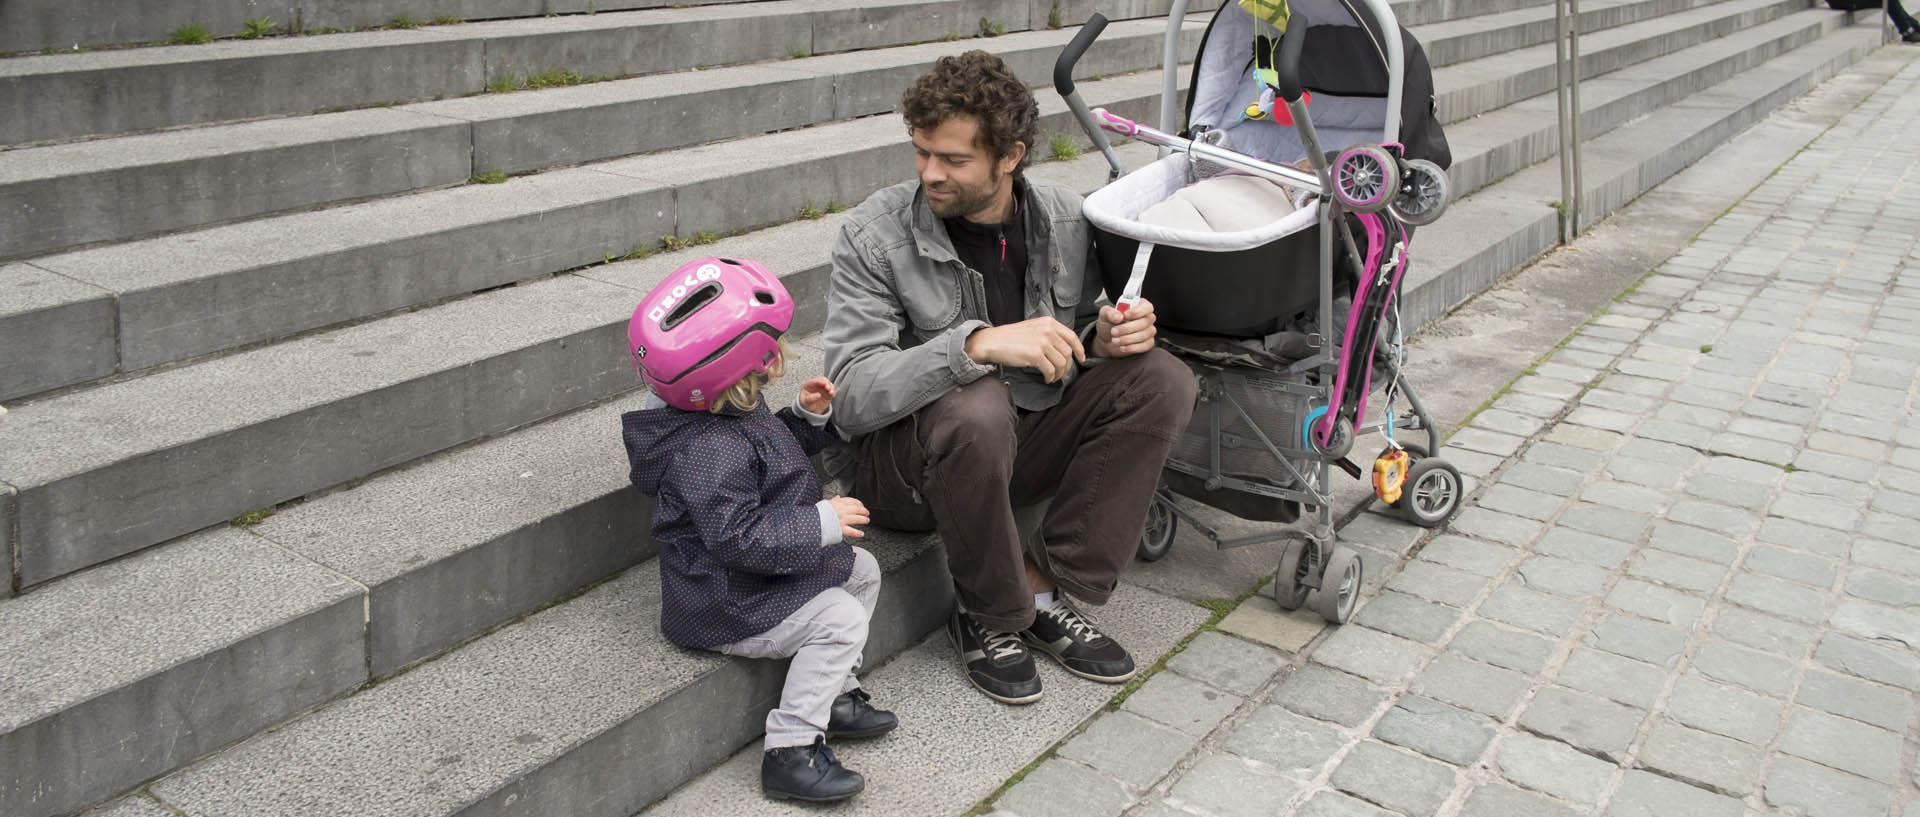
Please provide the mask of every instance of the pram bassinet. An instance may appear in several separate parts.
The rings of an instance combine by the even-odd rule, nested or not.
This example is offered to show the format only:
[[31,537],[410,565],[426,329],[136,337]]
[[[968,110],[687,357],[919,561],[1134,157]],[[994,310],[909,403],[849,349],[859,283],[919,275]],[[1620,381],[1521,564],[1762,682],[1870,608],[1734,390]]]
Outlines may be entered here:
[[[1137,295],[1153,302],[1163,342],[1194,369],[1202,387],[1193,425],[1171,454],[1142,545],[1142,558],[1156,558],[1171,543],[1176,517],[1196,525],[1222,548],[1278,539],[1287,533],[1227,539],[1178,506],[1176,494],[1255,520],[1293,521],[1304,504],[1318,509],[1310,531],[1284,548],[1274,594],[1283,607],[1299,607],[1316,588],[1315,608],[1331,621],[1345,621],[1358,591],[1360,561],[1354,550],[1334,546],[1329,464],[1362,474],[1344,458],[1355,434],[1384,429],[1391,451],[1418,455],[1410,469],[1400,456],[1395,474],[1415,479],[1402,506],[1421,524],[1440,524],[1458,507],[1459,473],[1437,457],[1438,431],[1398,375],[1396,354],[1381,379],[1389,408],[1384,421],[1362,425],[1379,339],[1404,270],[1405,224],[1427,224],[1444,206],[1448,149],[1432,115],[1430,75],[1417,43],[1396,24],[1384,0],[1366,0],[1367,18],[1352,0],[1299,0],[1285,37],[1233,3],[1216,13],[1195,63],[1186,134],[1175,136],[1098,111],[1088,112],[1071,89],[1071,63],[1104,23],[1097,15],[1056,66],[1056,85],[1120,175],[1124,171],[1101,137],[1102,128],[1177,150],[1091,194],[1085,202],[1109,296],[1120,304]],[[1288,185],[1311,203],[1246,229],[1215,230],[1142,219],[1146,211],[1222,167]],[[1228,360],[1202,353],[1224,339],[1277,349],[1276,335],[1299,333],[1300,359]],[[1427,430],[1427,446],[1393,443],[1394,430]],[[1408,53],[1415,57],[1414,104],[1403,103]],[[1356,274],[1335,286],[1336,259],[1347,259]],[[1352,310],[1333,315],[1335,291],[1352,294]],[[1390,411],[1397,393],[1414,408],[1404,417]],[[1177,2],[1168,31],[1177,32],[1185,4]],[[1270,55],[1275,71],[1255,70]]]

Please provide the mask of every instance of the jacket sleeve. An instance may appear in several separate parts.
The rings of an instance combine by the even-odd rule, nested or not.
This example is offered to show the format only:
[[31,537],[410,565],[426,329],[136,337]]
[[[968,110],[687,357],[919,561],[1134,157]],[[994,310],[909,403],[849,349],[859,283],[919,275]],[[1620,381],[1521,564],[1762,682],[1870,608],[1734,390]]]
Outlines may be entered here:
[[833,549],[822,547],[820,513],[812,504],[787,508],[762,506],[758,471],[751,443],[732,430],[702,435],[675,455],[670,477],[662,482],[662,498],[685,509],[710,556],[729,569],[778,576],[822,569]]
[[835,424],[850,435],[862,435],[890,425],[953,390],[991,372],[991,367],[973,362],[963,351],[969,334],[988,325],[980,320],[966,320],[919,345],[902,349],[899,342],[908,320],[880,255],[856,224],[844,225],[832,252],[827,322],[823,333],[827,372],[839,391],[835,404]]
[[803,415],[800,409],[795,407],[788,407],[776,412],[775,416],[781,420],[800,445],[806,455],[811,456],[840,439],[831,422],[832,409],[828,413],[828,420],[816,424]]

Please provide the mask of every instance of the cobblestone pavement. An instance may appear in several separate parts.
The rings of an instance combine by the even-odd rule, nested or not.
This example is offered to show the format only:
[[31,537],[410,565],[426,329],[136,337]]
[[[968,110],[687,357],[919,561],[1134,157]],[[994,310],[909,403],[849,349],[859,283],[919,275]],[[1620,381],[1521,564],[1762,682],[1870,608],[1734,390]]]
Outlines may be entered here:
[[[1908,137],[1920,127],[1920,63],[1913,63],[1520,380],[1451,440],[1482,492],[1449,527],[1431,538],[1367,600],[1352,622],[1312,641],[1316,628],[1256,597],[1188,646],[1114,711],[1101,715],[1000,796],[994,808],[1008,815],[1543,817],[1920,816],[1915,695],[1920,680],[1920,422],[1913,416],[1920,354],[1920,159]],[[1344,534],[1392,527],[1368,513]]]

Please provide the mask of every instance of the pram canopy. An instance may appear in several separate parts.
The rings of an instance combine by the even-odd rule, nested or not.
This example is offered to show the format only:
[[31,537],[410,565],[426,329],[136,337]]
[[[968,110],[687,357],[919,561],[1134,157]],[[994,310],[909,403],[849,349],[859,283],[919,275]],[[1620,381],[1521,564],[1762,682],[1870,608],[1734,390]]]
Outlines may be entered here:
[[[1426,159],[1443,168],[1450,166],[1451,152],[1437,123],[1431,69],[1420,43],[1403,27],[1399,27],[1404,61],[1399,134],[1384,134],[1389,76],[1379,23],[1354,0],[1291,0],[1294,25],[1307,25],[1299,70],[1302,85],[1313,97],[1308,107],[1324,150],[1337,151],[1358,143],[1400,142],[1407,159]],[[1243,115],[1247,105],[1260,97],[1261,87],[1253,71],[1253,44],[1257,36],[1278,37],[1278,30],[1229,1],[1218,10],[1203,37],[1193,69],[1186,115],[1188,135],[1207,130],[1223,130],[1236,151],[1275,162],[1293,162],[1305,154],[1294,128],[1269,118],[1254,120]]]

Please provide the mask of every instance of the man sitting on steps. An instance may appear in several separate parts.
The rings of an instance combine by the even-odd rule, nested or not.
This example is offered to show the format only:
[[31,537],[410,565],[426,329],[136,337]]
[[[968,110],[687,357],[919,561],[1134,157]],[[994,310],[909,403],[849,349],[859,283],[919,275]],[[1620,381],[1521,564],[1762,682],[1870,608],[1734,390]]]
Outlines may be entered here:
[[[1035,141],[1037,106],[1028,88],[991,53],[974,51],[941,59],[904,94],[903,110],[916,152],[917,179],[878,191],[848,215],[833,251],[825,340],[827,372],[839,390],[836,421],[856,439],[858,462],[851,492],[866,505],[875,525],[940,533],[959,604],[948,629],[970,682],[998,701],[1029,704],[1042,693],[1028,645],[1047,652],[1074,674],[1112,684],[1134,677],[1135,661],[1069,601],[1106,603],[1137,546],[1158,472],[1193,410],[1196,386],[1186,366],[1156,345],[1153,306],[1142,299],[1125,312],[1095,304],[1101,290],[1079,195],[1064,187],[1023,176]],[[1036,541],[1023,547],[1013,509],[1052,497]]]

